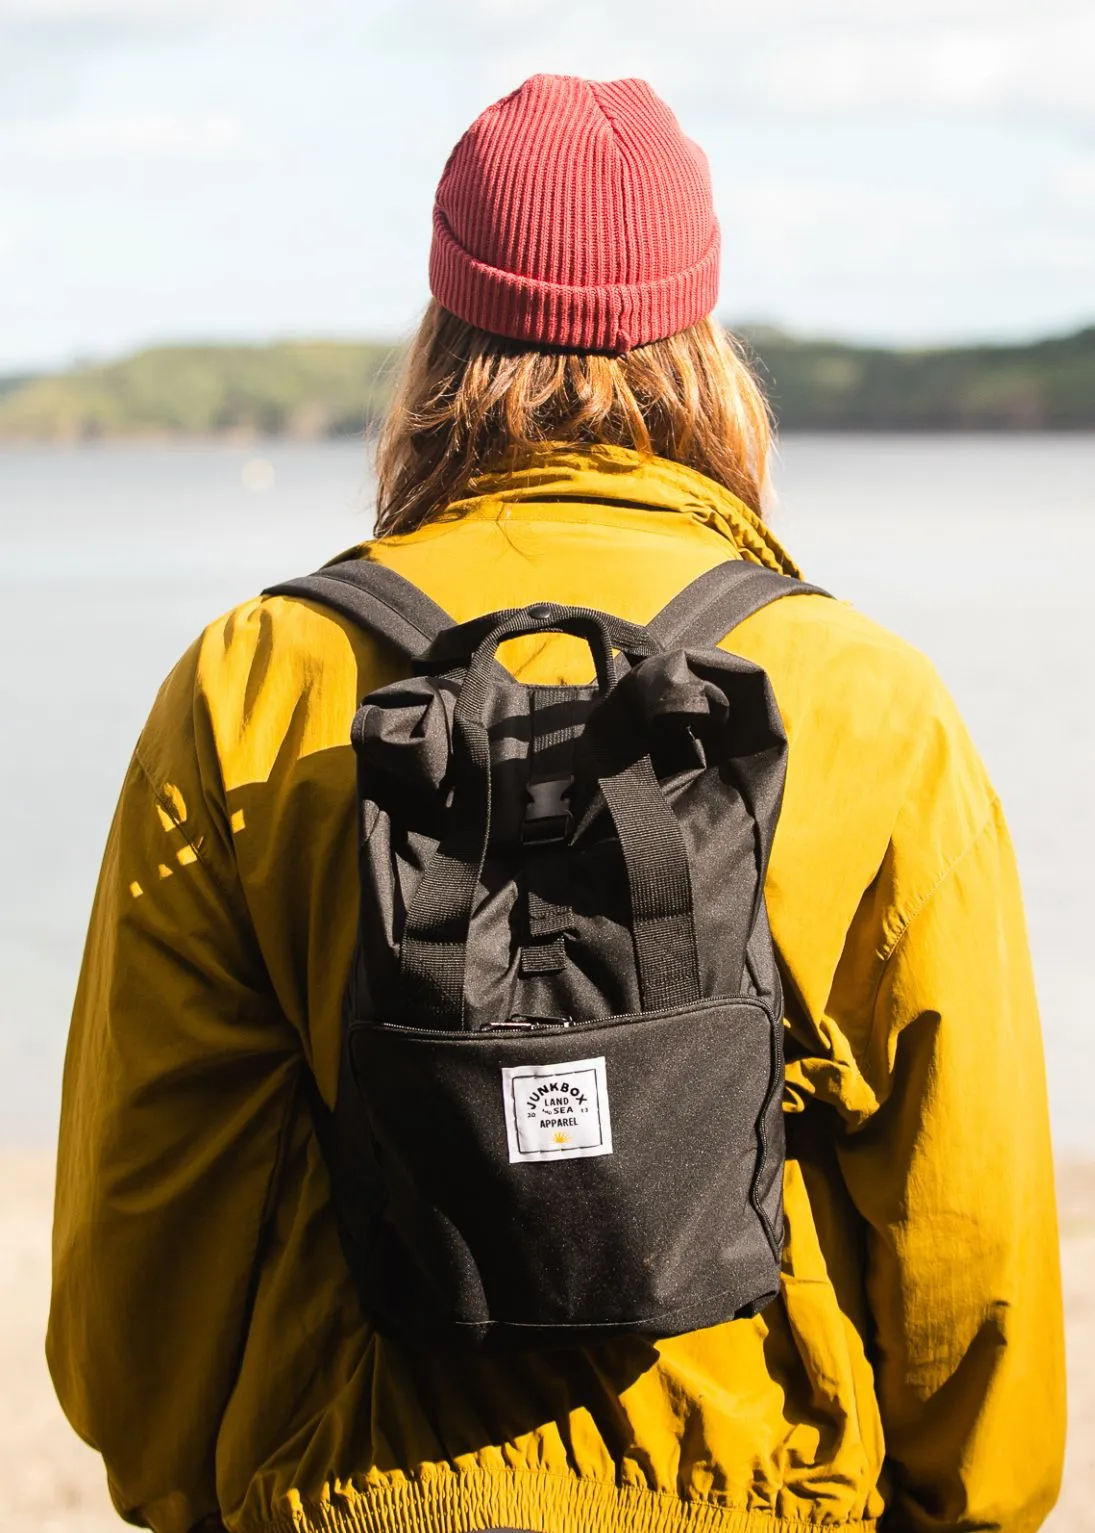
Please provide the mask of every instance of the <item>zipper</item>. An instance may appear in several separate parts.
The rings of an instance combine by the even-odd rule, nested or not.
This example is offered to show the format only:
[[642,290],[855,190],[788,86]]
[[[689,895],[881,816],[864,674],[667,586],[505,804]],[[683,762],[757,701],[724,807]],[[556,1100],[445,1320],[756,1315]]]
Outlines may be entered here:
[[545,1034],[560,1034],[569,1030],[575,1032],[677,1016],[684,1016],[720,1005],[746,1006],[761,1012],[772,1025],[776,1025],[776,1020],[766,1005],[755,996],[727,996],[703,999],[688,1006],[586,1019],[536,1018],[519,1014],[477,1030],[447,1031],[433,1028],[358,1019],[351,1023],[351,1028],[365,1027],[381,1029],[407,1036],[427,1037],[448,1041],[467,1041],[486,1038],[498,1033]]
[[572,1019],[566,1018],[532,1016],[523,1014],[517,1014],[502,1021],[489,1023],[487,1028],[479,1030],[486,1032],[505,1030],[516,1031],[539,1031],[545,1029],[562,1030],[570,1027]]

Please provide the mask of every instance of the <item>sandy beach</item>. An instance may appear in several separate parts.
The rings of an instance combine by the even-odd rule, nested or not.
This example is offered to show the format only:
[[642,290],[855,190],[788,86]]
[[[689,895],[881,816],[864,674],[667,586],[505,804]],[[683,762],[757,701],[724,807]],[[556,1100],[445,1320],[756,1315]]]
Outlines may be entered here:
[[[5,1486],[0,1521],[2,1533],[117,1533],[124,1525],[112,1513],[98,1456],[84,1446],[67,1425],[54,1398],[43,1356],[42,1342],[48,1309],[50,1204],[52,1192],[52,1162],[46,1153],[0,1150],[0,1482]],[[1067,1164],[1060,1167],[1059,1182],[1070,1377],[1070,1445],[1062,1498],[1047,1527],[1054,1533],[1095,1533],[1095,1164]]]

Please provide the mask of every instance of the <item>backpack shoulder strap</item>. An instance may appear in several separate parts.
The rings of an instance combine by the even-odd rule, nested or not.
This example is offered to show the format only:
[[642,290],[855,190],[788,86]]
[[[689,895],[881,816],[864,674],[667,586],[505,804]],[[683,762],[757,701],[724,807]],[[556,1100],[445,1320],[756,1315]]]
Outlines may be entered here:
[[386,566],[364,559],[354,558],[320,568],[317,572],[269,586],[262,594],[299,597],[317,602],[343,615],[371,634],[381,637],[413,659],[425,652],[442,631],[453,625],[453,619],[418,587]]
[[665,649],[715,646],[749,616],[781,597],[804,594],[830,595],[823,589],[742,559],[730,559],[722,562],[700,576],[676,595],[646,626]]

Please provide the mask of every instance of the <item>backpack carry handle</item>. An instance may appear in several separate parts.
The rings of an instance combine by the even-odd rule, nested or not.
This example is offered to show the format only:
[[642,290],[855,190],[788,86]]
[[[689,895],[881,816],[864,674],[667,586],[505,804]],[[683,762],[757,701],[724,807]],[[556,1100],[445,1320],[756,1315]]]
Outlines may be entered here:
[[415,661],[416,672],[429,672],[470,664],[477,651],[493,637],[491,652],[507,639],[543,632],[568,632],[598,643],[603,643],[601,635],[607,633],[611,645],[630,661],[660,652],[662,645],[655,636],[642,627],[601,611],[549,602],[538,602],[524,608],[504,609],[444,629]]
[[[613,654],[614,647],[630,663],[660,651],[661,646],[637,626],[593,609],[562,606],[547,602],[488,616],[492,624],[479,640],[471,654],[454,716],[454,724],[473,723],[485,724],[483,709],[488,693],[489,679],[497,648],[503,643],[518,637],[550,632],[567,633],[586,640],[594,660],[598,690],[602,696],[607,695],[617,680]],[[469,629],[482,628],[482,619],[465,626]]]

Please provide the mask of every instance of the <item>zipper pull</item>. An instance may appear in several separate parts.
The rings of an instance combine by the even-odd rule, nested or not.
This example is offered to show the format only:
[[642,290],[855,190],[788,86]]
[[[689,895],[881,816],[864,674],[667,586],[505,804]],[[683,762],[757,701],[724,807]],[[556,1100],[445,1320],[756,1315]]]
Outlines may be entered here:
[[518,1014],[501,1021],[489,1024],[492,1030],[533,1031],[543,1027],[569,1028],[572,1019],[568,1018],[541,1016],[531,1016]]

